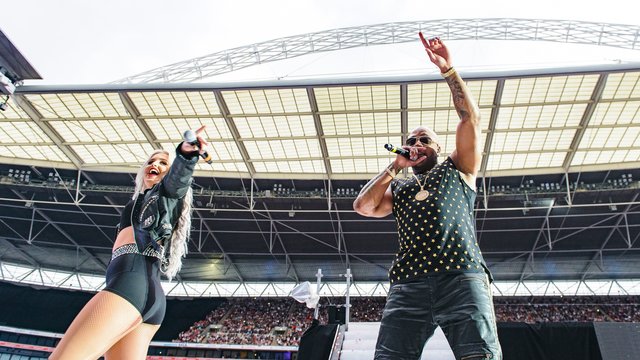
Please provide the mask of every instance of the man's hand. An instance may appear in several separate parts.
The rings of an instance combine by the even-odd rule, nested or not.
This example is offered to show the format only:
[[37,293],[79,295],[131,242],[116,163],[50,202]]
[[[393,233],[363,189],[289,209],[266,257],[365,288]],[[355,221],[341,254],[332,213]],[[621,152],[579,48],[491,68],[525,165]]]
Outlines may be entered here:
[[409,159],[401,155],[397,155],[394,164],[394,169],[403,169],[408,167],[412,167],[420,164],[427,159],[427,155],[428,149],[420,147],[416,147],[402,146],[403,149],[409,150],[410,154]]
[[431,38],[427,40],[421,32],[419,32],[419,35],[426,52],[431,62],[435,64],[439,68],[441,73],[444,73],[452,67],[451,62],[451,58],[448,50],[444,43],[437,37]]

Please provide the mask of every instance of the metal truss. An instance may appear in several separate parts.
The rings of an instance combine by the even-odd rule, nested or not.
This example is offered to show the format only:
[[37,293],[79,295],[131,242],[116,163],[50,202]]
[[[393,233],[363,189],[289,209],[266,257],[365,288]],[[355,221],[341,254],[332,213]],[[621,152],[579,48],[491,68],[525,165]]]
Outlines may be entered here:
[[[605,296],[628,295],[640,295],[640,282],[636,279],[628,279],[622,280],[609,279],[605,280],[567,280],[523,281],[497,281],[493,283],[494,293],[499,296],[561,296],[590,295]],[[285,297],[290,295],[297,282],[222,282],[217,281],[205,282],[193,282],[185,281],[169,282],[161,282],[167,296],[184,297]],[[104,277],[73,272],[63,272],[59,271],[0,262],[0,280],[4,281],[38,285],[47,287],[96,292],[101,290],[105,286]],[[386,296],[390,285],[386,282],[363,282],[351,283],[348,287],[349,295],[354,297],[369,296]],[[326,282],[321,285],[319,295],[326,297],[340,297],[347,295],[347,282]]]
[[[580,277],[568,277],[578,281],[593,281],[591,277],[606,274],[603,263],[621,252],[633,252],[637,250],[638,230],[639,224],[629,218],[636,219],[640,215],[638,193],[634,191],[625,202],[615,202],[562,204],[555,201],[544,206],[524,205],[508,208],[496,200],[487,200],[493,206],[477,209],[478,239],[495,238],[497,231],[508,237],[508,229],[485,228],[486,223],[524,221],[524,216],[515,216],[512,211],[520,213],[539,210],[538,214],[530,214],[525,217],[539,225],[518,227],[517,231],[537,233],[537,238],[528,249],[483,251],[486,256],[494,257],[495,266],[521,266],[516,283],[531,283],[531,277],[539,277],[544,271],[537,263],[552,253],[566,256],[590,254],[588,262],[578,261],[576,270]],[[210,259],[214,255],[208,243],[215,243],[218,253],[224,261],[224,272],[232,271],[226,280],[236,284],[266,284],[271,282],[256,282],[256,274],[245,273],[237,259],[247,256],[246,251],[226,249],[217,237],[237,232],[268,245],[269,252],[261,253],[287,268],[280,281],[296,283],[307,278],[301,258],[310,255],[286,248],[281,237],[295,235],[322,247],[312,252],[317,256],[339,259],[341,269],[355,265],[375,267],[380,265],[370,259],[371,252],[347,251],[350,237],[383,235],[379,228],[369,228],[365,220],[344,219],[354,210],[339,207],[335,202],[331,209],[295,209],[302,213],[327,213],[331,228],[324,227],[317,230],[302,229],[305,220],[281,217],[282,213],[292,211],[287,208],[272,209],[257,187],[244,195],[231,200],[237,207],[215,210],[224,213],[227,220],[246,219],[242,214],[249,213],[256,230],[222,229],[212,230],[217,218],[208,207],[195,207],[191,249],[196,258]],[[75,232],[61,230],[88,226],[100,229],[96,222],[104,213],[96,211],[95,207],[119,208],[109,197],[115,193],[102,191],[109,204],[101,204],[90,201],[44,201],[26,197],[17,188],[10,190],[17,198],[0,198],[6,208],[18,210],[28,205],[31,210],[31,217],[18,218],[9,212],[0,217],[0,223],[9,231],[0,238],[0,261],[6,261],[5,252],[11,252],[26,262],[31,270],[12,274],[3,273],[1,278],[13,281],[43,283],[48,282],[50,286],[77,286],[81,289],[93,291],[102,286],[102,277],[89,281],[93,277],[88,271],[104,271],[104,259],[97,255],[110,251],[109,242],[102,246],[87,246]],[[69,244],[64,246],[67,250],[76,249],[77,255],[73,264],[66,263],[64,270],[42,272],[51,265],[39,261],[28,249],[51,245],[41,236],[46,229],[57,229]],[[557,249],[555,244],[586,231],[602,231],[607,233],[602,242],[583,242],[579,248]],[[190,294],[194,291],[186,288],[201,282],[179,282],[178,294]],[[575,193],[569,191],[542,195],[546,197],[571,199]],[[593,223],[576,225],[575,220],[585,216],[599,220]],[[579,212],[572,214],[562,212],[571,209],[602,209],[584,214]],[[585,192],[594,201],[601,197],[601,191]],[[215,293],[256,292],[225,288]],[[607,246],[614,238],[625,240],[623,245]],[[279,200],[293,203],[304,199],[283,197]],[[195,287],[201,294],[196,296],[204,296],[207,288]],[[69,193],[69,199],[79,199],[79,194]],[[377,255],[391,257],[393,253],[377,252]],[[209,193],[196,195],[204,202]],[[498,199],[507,195],[489,195],[485,197]],[[523,198],[523,194],[511,194],[510,198]],[[335,242],[327,241],[327,234],[332,234]],[[54,195],[56,187],[51,187],[46,191]],[[633,189],[621,190],[628,196]],[[50,218],[56,212],[64,217]],[[507,213],[488,217],[489,213]],[[565,224],[563,219],[569,219],[573,224]],[[395,232],[389,231],[386,236],[393,236]],[[612,211],[614,205],[621,211]],[[46,208],[56,204],[59,208]],[[377,220],[390,223],[394,220]],[[23,229],[29,229],[28,236]],[[225,196],[222,190],[218,195]],[[97,234],[105,236],[103,231]]]
[[367,46],[397,44],[417,41],[417,32],[422,31],[432,36],[437,36],[449,40],[517,40],[540,41],[606,46],[635,50],[640,48],[640,26],[564,20],[521,19],[511,18],[494,18],[492,19],[451,19],[388,23],[336,29],[281,38],[225,50],[161,67],[119,80],[113,83],[162,83],[193,82],[256,65],[318,53],[348,49]]

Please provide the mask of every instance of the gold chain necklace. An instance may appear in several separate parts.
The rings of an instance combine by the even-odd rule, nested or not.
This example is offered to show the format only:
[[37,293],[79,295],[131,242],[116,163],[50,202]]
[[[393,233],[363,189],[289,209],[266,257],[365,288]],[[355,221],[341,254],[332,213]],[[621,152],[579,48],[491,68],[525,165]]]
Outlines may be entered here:
[[420,191],[415,194],[414,198],[418,201],[423,201],[428,198],[429,194],[428,190],[423,189],[426,185],[428,177],[428,175],[425,175],[424,184],[421,184],[418,178],[415,174],[412,174],[420,188]]

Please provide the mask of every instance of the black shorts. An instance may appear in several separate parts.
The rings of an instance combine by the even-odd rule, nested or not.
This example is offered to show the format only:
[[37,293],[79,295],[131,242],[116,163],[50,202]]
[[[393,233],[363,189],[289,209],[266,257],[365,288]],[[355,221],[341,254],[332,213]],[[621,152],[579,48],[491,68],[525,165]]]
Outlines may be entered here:
[[166,298],[160,282],[160,261],[156,258],[133,253],[128,253],[119,256],[112,260],[107,267],[106,278],[106,286],[104,290],[114,293],[122,297],[131,303],[140,313],[144,323],[156,325],[160,325],[164,319],[166,308]]

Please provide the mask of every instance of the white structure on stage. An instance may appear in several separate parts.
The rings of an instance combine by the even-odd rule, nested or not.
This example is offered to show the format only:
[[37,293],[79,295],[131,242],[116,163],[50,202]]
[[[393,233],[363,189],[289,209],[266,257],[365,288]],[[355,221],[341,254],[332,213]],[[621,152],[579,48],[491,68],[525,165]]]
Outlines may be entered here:
[[[369,360],[373,358],[374,354],[376,341],[380,324],[379,322],[349,322],[349,329],[344,335],[344,339],[340,359],[343,360]],[[442,330],[438,327],[433,337],[427,343],[422,353],[421,360],[456,360],[450,347]]]

